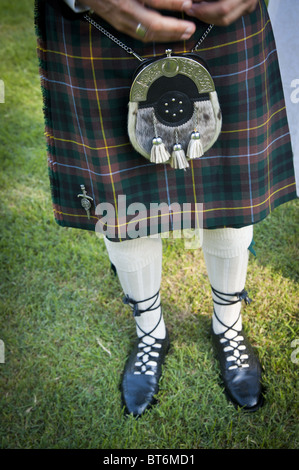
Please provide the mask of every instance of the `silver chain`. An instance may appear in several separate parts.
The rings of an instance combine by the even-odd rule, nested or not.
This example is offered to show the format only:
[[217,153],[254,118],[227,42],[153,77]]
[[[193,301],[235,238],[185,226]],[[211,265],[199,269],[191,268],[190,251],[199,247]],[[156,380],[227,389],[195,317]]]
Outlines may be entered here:
[[204,33],[200,39],[192,50],[192,52],[195,51],[197,51],[199,47],[203,42],[206,38],[214,26],[214,24],[210,24],[209,26]]
[[90,15],[84,15],[84,19],[85,19],[92,25],[114,42],[120,47],[125,50],[128,54],[134,55],[139,61],[141,61],[145,60],[145,59],[141,57],[129,47],[123,43],[118,39],[106,30],[89,16]]
[[[145,58],[143,58],[136,53],[133,49],[129,47],[114,36],[105,29],[100,25],[92,18],[87,14],[85,16],[84,14],[84,19],[90,23],[90,24],[96,28],[107,37],[123,49],[129,54],[133,55],[141,62],[145,60]],[[206,38],[209,33],[212,29],[214,25],[210,24],[209,26],[197,43],[191,51],[191,52],[196,51],[197,51],[199,47]]]

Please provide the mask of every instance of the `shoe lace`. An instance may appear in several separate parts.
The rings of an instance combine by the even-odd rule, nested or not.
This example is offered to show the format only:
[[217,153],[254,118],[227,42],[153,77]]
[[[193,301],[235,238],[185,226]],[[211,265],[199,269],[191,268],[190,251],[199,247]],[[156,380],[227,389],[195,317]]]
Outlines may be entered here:
[[[142,336],[139,337],[137,358],[139,359],[135,363],[135,367],[134,374],[139,375],[139,374],[154,375],[157,363],[153,358],[158,358],[162,345],[157,338],[153,337],[153,333],[160,323],[162,318],[162,308],[159,319],[152,331],[146,332],[138,325],[138,329],[142,332]],[[124,303],[130,305],[133,311],[133,317],[139,317],[142,313],[158,309],[162,305],[159,303],[156,307],[155,305],[159,296],[159,291],[151,297],[140,301],[136,301],[127,295],[123,300]],[[139,304],[154,299],[151,305],[146,310],[140,310]],[[150,337],[150,343],[145,341],[144,342],[145,337],[149,340]]]
[[[227,329],[221,334],[220,342],[223,346],[223,351],[231,354],[227,354],[226,361],[233,363],[227,368],[230,370],[249,367],[248,360],[249,356],[246,352],[246,346],[244,343],[244,336],[234,327],[239,320],[240,314],[234,323],[230,326],[227,325],[220,320],[216,313],[214,308],[214,314],[218,322]],[[219,305],[232,305],[243,300],[244,300],[246,305],[251,303],[253,301],[248,296],[248,292],[244,289],[240,292],[229,294],[223,293],[218,291],[212,287],[212,290],[215,296],[224,302],[220,302],[214,299],[214,302]],[[221,297],[224,295],[230,297],[237,297],[236,301]],[[229,332],[235,336],[229,337],[225,335]]]

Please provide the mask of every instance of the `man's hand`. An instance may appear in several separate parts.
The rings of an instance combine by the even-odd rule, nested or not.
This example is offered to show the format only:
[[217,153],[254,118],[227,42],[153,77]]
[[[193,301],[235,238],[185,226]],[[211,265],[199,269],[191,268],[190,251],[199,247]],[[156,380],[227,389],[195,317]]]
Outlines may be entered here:
[[249,13],[253,12],[258,4],[258,0],[214,0],[210,1],[198,0],[194,0],[194,2],[191,9],[186,9],[186,13],[190,16],[194,16],[204,22],[214,24],[218,26],[228,26],[242,16]]
[[[206,1],[202,0],[185,0],[84,0],[84,4],[88,6],[97,14],[104,19],[119,31],[144,42],[169,42],[189,39],[194,33],[196,29],[196,25],[193,21],[174,18],[170,16],[162,15],[158,10],[182,11],[204,22],[214,24],[218,26],[227,26],[242,16],[253,11],[257,7],[258,0],[210,0]],[[137,34],[136,29],[140,23],[145,33],[142,38]]]
[[[88,6],[97,14],[104,19],[119,31],[137,39],[147,42],[155,41],[160,42],[178,41],[188,39],[194,34],[196,27],[193,22],[162,15],[158,10],[183,11],[192,7],[192,0],[101,0],[84,0],[84,4]],[[136,32],[136,28],[140,22],[146,31],[145,35],[142,39]]]

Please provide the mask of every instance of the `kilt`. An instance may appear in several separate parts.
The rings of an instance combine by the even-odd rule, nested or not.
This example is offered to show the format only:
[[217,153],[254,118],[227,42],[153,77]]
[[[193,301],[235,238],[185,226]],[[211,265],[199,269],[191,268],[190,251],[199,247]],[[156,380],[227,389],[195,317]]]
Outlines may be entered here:
[[[41,84],[44,102],[45,130],[54,214],[58,225],[105,232],[109,239],[120,240],[177,229],[202,226],[203,228],[240,227],[260,222],[276,207],[296,197],[292,150],[275,44],[266,6],[261,0],[254,12],[241,18],[229,27],[214,27],[200,47],[198,54],[207,62],[216,87],[222,112],[222,129],[219,139],[203,157],[190,161],[190,167],[186,171],[173,169],[167,164],[155,165],[136,153],[130,144],[127,133],[127,110],[132,76],[139,62],[79,16],[69,18],[60,10],[59,3],[36,0],[37,47],[40,65]],[[169,44],[145,44],[116,31],[98,17],[99,22],[142,57],[152,57],[163,54],[169,46],[176,53],[189,52],[208,27],[198,20],[196,34],[188,41]],[[91,200],[91,207],[88,212],[81,204],[82,184]]]

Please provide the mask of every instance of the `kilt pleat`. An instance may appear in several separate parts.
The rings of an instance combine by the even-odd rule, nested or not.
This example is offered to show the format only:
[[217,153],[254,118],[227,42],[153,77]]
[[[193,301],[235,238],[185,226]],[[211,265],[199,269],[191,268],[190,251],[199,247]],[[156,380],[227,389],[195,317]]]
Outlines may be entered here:
[[[276,207],[296,197],[292,150],[275,44],[270,22],[264,2],[260,1],[255,12],[241,18],[229,27],[214,27],[197,52],[207,62],[216,87],[222,112],[223,125],[219,139],[202,158],[191,161],[187,171],[173,169],[168,165],[154,165],[137,153],[130,145],[127,133],[127,110],[132,76],[139,62],[90,25],[80,16],[69,18],[56,6],[43,0],[36,0],[37,47],[40,64],[41,85],[44,100],[45,130],[54,214],[59,225],[91,230],[105,229],[109,238],[121,239],[169,231],[182,227],[183,221],[192,228],[199,225],[205,228],[240,227],[257,223],[266,217]],[[111,26],[98,19],[109,30],[143,57],[152,57],[163,53],[169,44],[144,44],[113,30]],[[208,26],[199,21],[195,37],[186,42],[170,44],[175,53],[189,52]],[[81,184],[93,201],[89,215],[81,204]]]

